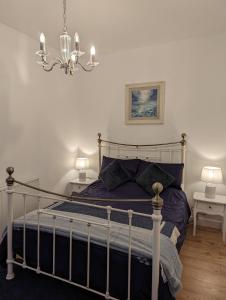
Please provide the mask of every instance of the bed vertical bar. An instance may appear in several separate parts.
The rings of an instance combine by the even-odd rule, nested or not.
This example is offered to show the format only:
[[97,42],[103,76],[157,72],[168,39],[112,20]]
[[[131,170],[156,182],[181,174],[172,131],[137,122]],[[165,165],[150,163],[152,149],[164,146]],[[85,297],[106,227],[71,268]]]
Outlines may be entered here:
[[132,222],[133,210],[128,210],[129,226],[129,236],[128,253],[128,295],[127,300],[130,300],[131,288],[131,262],[132,246]]
[[102,143],[101,137],[101,133],[98,133],[98,141],[97,139],[98,143],[98,161],[99,159],[98,163],[100,164],[98,164],[99,172],[100,174],[101,166],[101,141]]
[[0,190],[0,237],[2,237],[3,229],[4,225],[3,224],[3,191]]
[[8,208],[7,227],[7,274],[6,279],[11,281],[14,277],[13,266],[13,244],[12,246],[13,238],[13,191],[14,177],[13,179],[12,175],[14,172],[14,168],[8,166],[7,170],[8,176],[6,180],[7,186]]
[[105,299],[110,299],[109,287],[110,281],[109,282],[110,278],[110,247],[111,229],[111,211],[112,207],[110,206],[108,206],[106,207],[107,211],[107,218],[108,222],[107,235],[107,267],[106,274],[107,272],[106,281],[106,292]]
[[56,237],[56,216],[53,216],[53,255],[52,270],[52,275],[55,276],[55,253]]
[[37,264],[36,273],[39,274],[40,272],[40,211],[38,211],[37,214]]
[[72,281],[72,241],[73,233],[72,231],[73,219],[70,219],[70,236],[69,240],[70,240],[69,244],[70,242],[69,247],[69,281]]
[[90,249],[91,233],[91,223],[87,223],[88,231],[88,235],[87,250],[87,285],[86,283],[87,288],[89,288],[90,274]]
[[186,158],[185,160],[186,150],[186,135],[187,137],[186,133],[183,133],[181,134],[182,140],[180,141],[181,145],[181,161],[184,165],[182,177],[182,188],[184,191],[185,185],[185,164]]
[[158,195],[162,192],[163,188],[163,187],[161,183],[157,182],[153,184],[152,188],[155,194],[156,194],[154,198],[152,200],[153,212],[152,216],[153,224],[153,246],[152,267],[152,295],[151,299],[154,300],[158,300],[159,275],[160,263],[160,226],[162,218],[161,211],[161,209],[163,205],[163,201],[161,197]]
[[24,201],[24,216],[23,231],[23,266],[25,269],[26,265],[26,196],[24,193],[23,197]]

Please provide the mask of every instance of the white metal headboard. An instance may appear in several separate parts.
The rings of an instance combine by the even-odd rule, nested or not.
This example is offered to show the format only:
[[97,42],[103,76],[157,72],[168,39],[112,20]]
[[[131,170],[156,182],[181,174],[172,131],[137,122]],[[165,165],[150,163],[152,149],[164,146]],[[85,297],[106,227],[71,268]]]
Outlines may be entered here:
[[127,159],[138,158],[144,160],[156,162],[175,163],[183,163],[184,165],[182,181],[182,187],[184,190],[185,180],[185,169],[186,165],[185,163],[186,141],[186,134],[184,133],[181,134],[181,141],[163,143],[159,144],[146,144],[140,145],[120,143],[118,142],[108,141],[101,138],[101,133],[98,133],[98,143],[99,165],[99,171],[100,171],[102,160],[103,155],[115,158]]

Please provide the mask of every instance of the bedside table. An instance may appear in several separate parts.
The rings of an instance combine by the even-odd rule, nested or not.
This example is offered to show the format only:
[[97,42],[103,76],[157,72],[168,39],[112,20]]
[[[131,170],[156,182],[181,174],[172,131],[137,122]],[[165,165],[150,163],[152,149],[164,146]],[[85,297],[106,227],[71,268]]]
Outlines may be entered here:
[[209,215],[221,216],[222,218],[222,224],[223,242],[225,242],[226,226],[226,196],[221,195],[217,195],[214,199],[205,198],[205,194],[203,193],[196,192],[193,194],[194,204],[194,210],[193,214],[194,218],[193,235],[196,235],[196,231],[197,215],[199,213],[201,213]]
[[73,193],[71,192],[75,192],[79,193],[85,189],[86,187],[98,179],[94,178],[88,178],[84,181],[79,181],[78,179],[72,180],[69,182],[66,188],[66,194],[70,196]]

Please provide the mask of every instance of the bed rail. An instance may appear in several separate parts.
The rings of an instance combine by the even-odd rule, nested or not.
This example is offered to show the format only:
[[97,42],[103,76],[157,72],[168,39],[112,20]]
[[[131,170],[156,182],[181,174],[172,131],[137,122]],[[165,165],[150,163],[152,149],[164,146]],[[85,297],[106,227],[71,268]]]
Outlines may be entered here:
[[[137,215],[153,219],[153,231],[152,236],[153,240],[152,271],[152,295],[150,300],[158,300],[158,295],[160,260],[160,226],[162,218],[161,211],[163,204],[163,200],[159,195],[163,188],[161,183],[154,183],[153,188],[155,196],[152,200],[153,214],[151,215],[140,213],[130,210],[125,210],[114,208],[110,206],[104,206],[82,202],[73,201],[66,196],[48,191],[35,187],[34,189],[41,192],[39,195],[25,192],[14,191],[14,183],[21,184],[30,188],[31,186],[16,180],[13,176],[14,168],[10,167],[7,170],[8,176],[6,180],[7,185],[8,205],[7,238],[7,280],[12,280],[14,277],[13,264],[18,265],[26,269],[32,270],[39,274],[43,274],[54,278],[102,296],[106,299],[119,300],[110,295],[109,287],[110,285],[110,271],[111,235],[111,228],[112,224],[111,217],[112,212],[117,211],[124,213],[128,216],[128,295],[127,299],[131,300],[131,262],[132,250],[133,228],[132,221],[133,217]],[[107,232],[106,237],[107,252],[106,289],[105,293],[95,290],[90,287],[90,261],[91,227],[95,226],[105,228]],[[87,229],[87,260],[86,285],[82,285],[77,283],[72,280],[72,271],[73,267],[72,254],[72,250],[73,222],[77,222],[85,224]],[[51,199],[62,202],[78,203],[85,206],[95,207],[106,211],[107,215],[106,221],[102,222],[93,222],[82,217],[71,216],[52,210],[41,208],[40,201]],[[56,236],[56,222],[58,218],[65,218],[69,224],[69,273],[67,279],[56,275],[55,270],[55,254],[56,250],[55,246]],[[38,200],[37,219],[37,268],[27,265],[26,258],[26,226],[27,222],[26,215],[26,204],[30,197],[34,197]],[[40,219],[42,215],[48,215],[53,218],[52,233],[53,234],[52,273],[48,273],[40,269],[40,228],[41,226]],[[13,254],[13,225],[14,219],[13,212],[14,200],[13,195],[15,194],[22,197],[24,203],[23,226],[23,259],[22,263],[14,259]],[[45,195],[45,193],[51,194],[59,198],[56,198]]]

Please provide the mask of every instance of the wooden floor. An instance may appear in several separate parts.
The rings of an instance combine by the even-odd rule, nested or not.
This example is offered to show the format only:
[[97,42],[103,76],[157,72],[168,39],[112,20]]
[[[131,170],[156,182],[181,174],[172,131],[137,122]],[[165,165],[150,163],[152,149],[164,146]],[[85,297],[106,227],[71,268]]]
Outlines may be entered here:
[[182,281],[183,285],[183,290],[177,295],[177,300],[226,300],[226,245],[223,244],[222,239],[222,233],[218,230],[201,227],[197,227],[197,234],[194,238],[192,235],[192,226],[189,225],[187,237],[181,252],[180,256],[184,267],[183,272],[183,277]]

